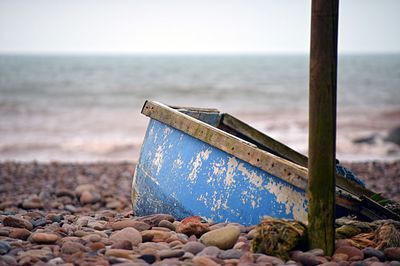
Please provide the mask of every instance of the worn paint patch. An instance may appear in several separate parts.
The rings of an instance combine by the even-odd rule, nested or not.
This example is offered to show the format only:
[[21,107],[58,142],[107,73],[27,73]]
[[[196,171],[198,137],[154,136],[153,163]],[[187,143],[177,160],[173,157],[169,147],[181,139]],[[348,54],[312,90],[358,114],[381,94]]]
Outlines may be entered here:
[[165,129],[163,131],[163,139],[165,140],[169,135],[172,131],[173,130],[169,127],[165,127]]
[[212,164],[213,172],[214,175],[223,175],[225,172],[226,171],[225,162],[222,158],[219,162],[216,162]]
[[238,166],[238,171],[240,171],[247,179],[248,177],[249,182],[258,188],[262,188],[263,179],[261,176],[257,175],[255,171],[250,171],[245,167],[243,163],[240,163]]
[[264,187],[271,193],[274,194],[278,203],[283,203],[286,207],[285,211],[287,215],[292,212],[294,219],[301,221],[305,223],[307,222],[307,213],[305,208],[306,204],[306,199],[303,194],[299,192],[294,190],[291,186],[269,180],[268,184]]
[[154,156],[153,164],[157,169],[156,174],[158,175],[160,171],[163,164],[163,148],[162,146],[158,146],[156,152]]
[[154,127],[151,127],[149,132],[148,137],[151,138],[153,136],[154,132]]
[[235,182],[234,177],[235,171],[238,165],[238,162],[235,157],[231,157],[228,159],[226,175],[224,181],[225,186],[229,187],[230,186]]
[[211,150],[207,149],[207,150],[199,152],[196,156],[195,160],[192,163],[193,168],[189,174],[188,178],[193,184],[197,178],[197,175],[200,169],[203,160],[208,160],[209,155],[211,154]]
[[137,175],[138,169],[138,165],[137,167],[136,165],[135,170],[132,180],[131,189],[131,199],[133,208],[135,208],[137,203],[138,197],[138,191],[136,185]]
[[220,209],[222,201],[221,196],[221,194],[218,195],[217,191],[214,191],[212,198],[212,205],[211,209],[212,211],[216,211],[216,210]]
[[197,200],[202,202],[204,205],[208,207],[209,205],[208,201],[209,197],[208,196],[208,192],[205,192],[205,194],[201,194],[197,199]]
[[175,159],[173,163],[173,167],[174,171],[175,169],[179,169],[181,168],[183,164],[183,159],[182,161],[181,155],[178,155],[176,159]]

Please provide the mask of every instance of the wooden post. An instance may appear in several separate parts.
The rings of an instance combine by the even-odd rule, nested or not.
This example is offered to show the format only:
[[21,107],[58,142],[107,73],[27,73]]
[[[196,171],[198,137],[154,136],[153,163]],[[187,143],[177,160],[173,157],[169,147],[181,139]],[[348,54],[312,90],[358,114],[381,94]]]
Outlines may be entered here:
[[338,0],[312,0],[311,29],[309,97],[309,160],[308,164],[309,172],[308,190],[309,206],[309,244],[311,248],[320,248],[324,249],[327,255],[332,255],[334,248],[335,232],[334,228],[335,208],[335,173],[336,119],[337,54],[338,16]]

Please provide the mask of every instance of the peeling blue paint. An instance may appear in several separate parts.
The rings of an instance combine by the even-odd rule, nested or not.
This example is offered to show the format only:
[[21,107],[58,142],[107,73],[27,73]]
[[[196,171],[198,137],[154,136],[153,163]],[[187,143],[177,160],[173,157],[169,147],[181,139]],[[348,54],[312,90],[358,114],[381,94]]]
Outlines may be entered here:
[[247,225],[258,223],[262,217],[266,215],[281,218],[295,219],[307,222],[307,204],[306,195],[304,191],[248,163],[176,129],[151,118],[147,131],[134,179],[134,183],[139,195],[136,202],[135,211],[137,215],[145,215],[155,213],[169,213],[181,219],[190,215],[199,215],[217,222],[236,222]]

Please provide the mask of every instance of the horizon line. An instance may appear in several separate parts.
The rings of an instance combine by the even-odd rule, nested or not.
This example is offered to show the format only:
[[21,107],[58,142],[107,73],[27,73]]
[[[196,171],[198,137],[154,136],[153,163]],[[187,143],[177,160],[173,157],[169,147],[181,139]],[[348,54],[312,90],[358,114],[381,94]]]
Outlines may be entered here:
[[[284,55],[299,56],[309,56],[309,52],[248,52],[244,51],[230,52],[115,52],[109,51],[99,52],[83,51],[79,52],[67,51],[60,51],[56,52],[48,51],[35,52],[31,51],[0,51],[0,55],[8,55],[31,56],[36,56],[34,55],[43,56],[43,55],[50,56],[117,56],[219,56],[223,55],[230,56],[242,56],[246,55],[251,56],[261,56],[266,55],[271,56],[275,55],[280,56]],[[387,55],[400,54],[400,50],[398,51],[339,51],[337,55]]]

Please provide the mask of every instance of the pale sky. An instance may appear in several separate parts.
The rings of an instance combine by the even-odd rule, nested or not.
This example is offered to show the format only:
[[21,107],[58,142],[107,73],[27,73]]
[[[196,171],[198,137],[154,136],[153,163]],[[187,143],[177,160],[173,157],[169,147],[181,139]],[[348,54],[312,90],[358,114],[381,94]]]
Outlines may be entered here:
[[[309,53],[310,14],[310,0],[166,0],[0,0],[0,53]],[[400,52],[400,0],[341,0],[340,5],[339,32],[339,51],[344,53],[393,52]]]

